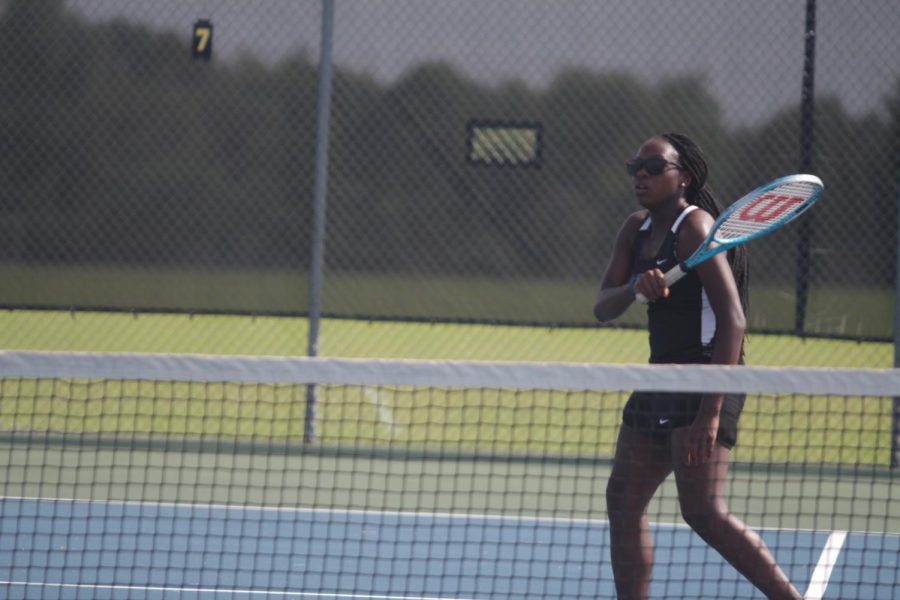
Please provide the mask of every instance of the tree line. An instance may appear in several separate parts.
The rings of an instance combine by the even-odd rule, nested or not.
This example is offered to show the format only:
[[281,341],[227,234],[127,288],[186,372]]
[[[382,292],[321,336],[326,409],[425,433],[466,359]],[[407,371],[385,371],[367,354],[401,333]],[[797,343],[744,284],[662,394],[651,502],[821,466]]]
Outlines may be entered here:
[[[191,61],[183,38],[122,21],[92,24],[67,12],[61,1],[9,0],[0,18],[0,186],[4,191],[0,260],[24,264],[96,264],[307,268],[310,258],[318,65],[303,52],[269,65],[248,56],[231,62]],[[682,77],[649,85],[627,74],[570,69],[541,91],[514,80],[493,87],[471,80],[447,63],[428,63],[387,84],[337,64],[334,77],[329,158],[327,264],[334,271],[492,277],[597,278],[623,217],[635,207],[622,164],[645,138],[658,131],[681,130],[700,141],[711,158],[714,185],[726,203],[766,180],[798,169],[801,102],[752,127],[727,127],[720,107],[700,77]],[[814,165],[827,186],[826,198],[814,212],[813,247],[817,266],[812,275],[824,283],[892,285],[896,270],[900,81],[885,101],[886,115],[850,115],[836,98],[817,98]],[[470,118],[539,122],[544,130],[542,164],[537,168],[493,167],[466,163],[464,134]],[[752,251],[755,278],[791,282],[796,232],[791,231]]]

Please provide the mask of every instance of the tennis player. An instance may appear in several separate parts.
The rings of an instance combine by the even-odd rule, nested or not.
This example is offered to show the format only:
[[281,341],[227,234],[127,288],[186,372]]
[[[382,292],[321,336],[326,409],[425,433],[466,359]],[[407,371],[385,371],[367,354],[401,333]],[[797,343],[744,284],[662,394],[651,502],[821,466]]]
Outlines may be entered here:
[[[682,134],[661,134],[646,141],[627,165],[641,209],[629,216],[620,230],[593,311],[599,321],[609,321],[621,315],[633,302],[638,291],[647,298],[651,363],[709,363],[729,365],[742,364],[747,299],[748,267],[745,248],[739,247],[706,261],[668,289],[662,274],[690,256],[702,243],[722,209],[706,185],[708,169],[704,154],[697,144]],[[761,538],[728,510],[725,491],[730,452],[736,442],[738,418],[743,407],[744,396],[634,392],[625,406],[612,471],[606,490],[610,527],[612,565],[619,599],[647,598],[654,554],[647,514],[648,504],[661,483],[674,471],[682,515],[689,526],[769,598],[801,599]]]

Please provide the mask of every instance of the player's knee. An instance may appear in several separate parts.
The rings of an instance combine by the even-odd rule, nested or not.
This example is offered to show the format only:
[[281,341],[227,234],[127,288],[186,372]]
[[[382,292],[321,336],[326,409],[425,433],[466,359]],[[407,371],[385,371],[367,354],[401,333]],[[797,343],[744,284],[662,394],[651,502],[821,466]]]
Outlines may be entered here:
[[720,528],[728,518],[727,510],[721,503],[711,500],[682,499],[681,504],[681,513],[684,520],[692,529],[702,536],[709,532],[713,532]]
[[610,515],[616,514],[620,512],[625,503],[626,487],[626,483],[613,476],[608,479],[606,489],[606,500],[607,510]]
[[610,519],[618,519],[627,518],[629,511],[633,504],[629,490],[629,485],[627,481],[619,477],[614,476],[609,478],[606,489],[606,497],[607,511]]
[[697,510],[686,510],[682,507],[682,516],[685,522],[696,532],[703,537],[708,532],[713,530],[718,520],[714,515]]
[[607,513],[611,521],[626,521],[630,519],[639,519],[643,513],[645,503],[641,494],[636,492],[626,479],[613,476],[607,481],[606,496]]

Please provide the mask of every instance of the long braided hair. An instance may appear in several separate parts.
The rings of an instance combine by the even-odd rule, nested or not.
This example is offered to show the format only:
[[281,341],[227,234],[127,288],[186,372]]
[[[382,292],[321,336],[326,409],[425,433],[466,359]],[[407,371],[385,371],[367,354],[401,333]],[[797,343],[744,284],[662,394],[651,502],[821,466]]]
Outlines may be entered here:
[[[708,167],[705,156],[699,145],[687,136],[679,133],[666,133],[661,136],[673,146],[678,153],[681,167],[691,175],[691,183],[686,187],[685,198],[689,203],[705,210],[716,219],[724,209],[706,183],[708,174]],[[749,264],[746,247],[740,246],[727,251],[727,258],[732,270],[739,294],[744,313],[747,313],[749,297]]]

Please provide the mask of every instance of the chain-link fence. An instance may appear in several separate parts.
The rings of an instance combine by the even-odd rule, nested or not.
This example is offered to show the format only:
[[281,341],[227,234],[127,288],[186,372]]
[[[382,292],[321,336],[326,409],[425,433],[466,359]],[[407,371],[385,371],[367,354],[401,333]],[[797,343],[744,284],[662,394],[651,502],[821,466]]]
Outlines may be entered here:
[[[623,165],[647,137],[662,131],[685,131],[705,148],[711,162],[711,184],[724,204],[776,176],[809,169],[826,181],[826,195],[803,223],[752,245],[751,331],[891,342],[895,309],[900,112],[900,11],[895,0],[857,2],[792,0],[464,1],[368,0],[335,3],[321,312],[330,318],[593,327],[591,306],[618,227],[636,206]],[[0,238],[1,304],[5,307],[305,316],[309,309],[317,133],[322,7],[320,0],[152,0],[135,4],[109,0],[7,0],[0,4],[0,144],[3,215]],[[632,310],[619,324],[641,326],[641,310]]]

